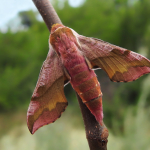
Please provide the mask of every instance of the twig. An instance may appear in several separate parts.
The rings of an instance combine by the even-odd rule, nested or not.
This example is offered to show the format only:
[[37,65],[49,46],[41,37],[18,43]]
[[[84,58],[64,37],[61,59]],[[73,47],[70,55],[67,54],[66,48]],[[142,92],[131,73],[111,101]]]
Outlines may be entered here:
[[44,20],[44,21],[46,24],[50,32],[51,30],[52,25],[57,23],[62,24],[62,23],[57,14],[55,10],[49,1],[50,0],[32,0],[40,13]]
[[108,135],[108,130],[104,124],[104,122],[102,126],[97,122],[95,118],[91,113],[84,103],[83,103],[81,99],[78,95],[77,93],[76,93],[80,107],[82,114],[84,122],[86,132],[86,136],[89,144],[90,150],[107,150],[107,145],[108,139],[107,141]]
[[[76,92],[77,96],[81,110],[85,126],[86,134],[87,139],[89,144],[90,150],[107,150],[107,143],[108,131],[104,124],[101,127],[100,125],[96,120],[95,118],[88,109],[83,103],[81,99]],[[36,6],[43,18],[50,32],[52,25],[57,23],[62,24],[61,21],[58,16],[53,7],[49,1],[50,0],[32,0]]]

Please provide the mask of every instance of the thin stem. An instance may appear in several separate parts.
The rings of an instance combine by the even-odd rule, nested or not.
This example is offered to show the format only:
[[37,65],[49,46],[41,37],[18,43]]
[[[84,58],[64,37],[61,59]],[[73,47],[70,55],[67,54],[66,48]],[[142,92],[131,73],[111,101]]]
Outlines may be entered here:
[[57,14],[55,10],[49,1],[50,0],[32,0],[40,13],[44,20],[50,32],[51,30],[52,25],[57,23],[62,24],[62,23]]
[[91,150],[107,150],[107,145],[108,139],[107,141],[108,135],[108,130],[104,124],[104,122],[102,126],[98,123],[94,116],[95,115],[92,115],[88,108],[86,106],[82,101],[82,100],[78,95],[77,93],[76,93],[80,107],[82,114],[84,122],[85,127],[86,135],[90,149]]

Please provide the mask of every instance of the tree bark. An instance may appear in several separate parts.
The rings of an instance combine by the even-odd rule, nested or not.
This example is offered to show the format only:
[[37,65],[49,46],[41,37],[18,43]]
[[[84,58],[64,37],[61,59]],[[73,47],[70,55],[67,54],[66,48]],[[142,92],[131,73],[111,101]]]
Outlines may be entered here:
[[93,114],[91,114],[91,113],[84,103],[83,103],[81,98],[79,97],[77,93],[76,93],[80,107],[82,114],[84,122],[86,134],[86,138],[87,138],[90,149],[91,150],[107,150],[107,145],[108,139],[107,141],[108,135],[109,135],[108,130],[104,124],[104,122],[102,126],[98,123]]
[[[102,126],[97,122],[95,118],[88,109],[85,104],[84,105],[81,99],[78,95],[77,93],[76,93],[80,107],[82,114],[84,122],[85,127],[86,135],[90,149],[91,150],[107,150],[107,146],[108,130],[104,124],[104,122]],[[59,18],[53,7],[49,1],[50,0],[32,0],[42,16],[50,32],[52,25],[57,23],[62,24],[60,19]]]
[[57,23],[62,24],[62,23],[57,14],[55,10],[49,1],[50,0],[32,0],[37,8],[41,15],[49,30],[50,32],[51,30],[52,25]]

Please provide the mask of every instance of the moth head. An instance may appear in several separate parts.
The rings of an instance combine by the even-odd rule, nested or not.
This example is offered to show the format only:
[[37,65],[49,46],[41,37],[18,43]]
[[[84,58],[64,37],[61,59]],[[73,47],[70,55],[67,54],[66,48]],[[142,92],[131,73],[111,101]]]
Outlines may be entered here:
[[60,24],[56,23],[58,24],[53,24],[51,30],[51,34],[57,29],[62,27],[66,27],[64,25]]
[[74,30],[72,30],[72,29],[60,24],[55,24],[52,26],[49,42],[57,53],[61,53],[65,52],[65,50],[69,49],[76,46],[80,47],[79,44],[78,40],[76,36],[77,36],[77,32],[76,35]]

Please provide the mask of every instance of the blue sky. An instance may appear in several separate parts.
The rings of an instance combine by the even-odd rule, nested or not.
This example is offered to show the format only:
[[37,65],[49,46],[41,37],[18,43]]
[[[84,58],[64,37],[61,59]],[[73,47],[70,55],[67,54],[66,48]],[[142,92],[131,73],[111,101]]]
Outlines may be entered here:
[[[0,0],[1,5],[0,6],[0,28],[4,27],[7,22],[15,17],[19,11],[25,11],[31,9],[36,10],[36,8],[32,1],[33,0]],[[85,0],[69,0],[69,4],[74,7],[78,6]],[[58,1],[62,1],[64,0],[60,0]]]
[[1,0],[0,11],[0,27],[4,26],[8,21],[16,16],[19,11],[22,11],[30,9],[35,9],[36,11],[36,9],[32,1],[33,0],[8,0],[10,1],[6,0]]

